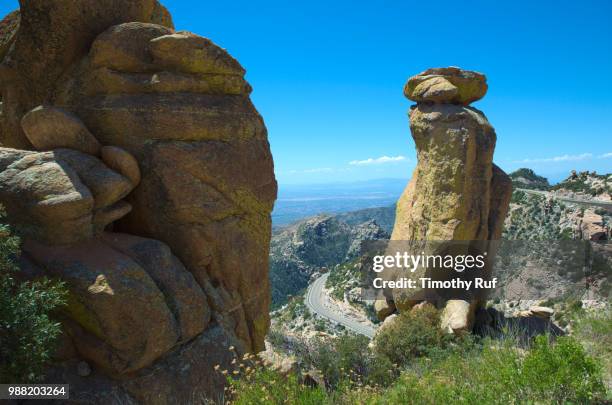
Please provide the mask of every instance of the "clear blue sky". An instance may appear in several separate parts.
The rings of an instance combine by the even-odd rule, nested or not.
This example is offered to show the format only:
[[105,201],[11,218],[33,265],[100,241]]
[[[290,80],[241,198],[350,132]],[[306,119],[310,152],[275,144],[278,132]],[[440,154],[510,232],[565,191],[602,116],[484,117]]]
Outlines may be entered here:
[[[508,172],[525,165],[557,180],[573,168],[612,172],[612,1],[588,1],[369,1],[208,1],[166,0],[165,4],[173,15],[177,29],[186,29],[210,38],[237,58],[248,71],[247,78],[255,88],[252,97],[268,126],[278,179],[281,184],[362,180],[380,177],[408,177],[415,163],[414,145],[409,133],[406,111],[411,103],[402,96],[402,87],[408,77],[430,67],[454,65],[483,72],[488,77],[489,91],[486,97],[474,105],[483,110],[497,130],[498,140],[495,161]],[[0,5],[3,14],[17,6],[16,0],[9,0]]]

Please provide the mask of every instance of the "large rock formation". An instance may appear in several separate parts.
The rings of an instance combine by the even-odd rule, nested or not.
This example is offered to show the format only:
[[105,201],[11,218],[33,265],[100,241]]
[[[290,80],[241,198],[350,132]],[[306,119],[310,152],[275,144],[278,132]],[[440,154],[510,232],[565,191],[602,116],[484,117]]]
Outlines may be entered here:
[[[404,89],[406,97],[418,103],[410,108],[410,127],[417,151],[418,164],[406,189],[398,201],[395,225],[391,240],[399,241],[484,241],[499,239],[511,196],[511,181],[505,173],[492,163],[496,137],[495,131],[481,111],[468,105],[483,97],[487,89],[486,78],[481,74],[452,67],[431,69],[409,79]],[[477,302],[469,302],[455,299],[447,301],[443,313],[442,326],[453,331],[469,329]],[[400,310],[405,310],[416,304],[419,300],[406,299],[401,291],[394,291],[393,296],[376,304],[379,315],[384,318],[396,307]],[[438,244],[432,249],[437,249],[439,254],[447,246]],[[467,242],[462,248],[469,250],[472,246]],[[428,271],[422,267],[421,272]]]
[[[6,206],[9,219],[24,239],[23,265],[31,276],[51,274],[67,281],[71,300],[63,315],[66,334],[64,353],[71,353],[55,370],[82,390],[97,391],[94,402],[104,402],[113,395],[156,403],[184,402],[218,392],[224,377],[212,373],[212,365],[229,361],[228,345],[234,345],[239,352],[262,350],[269,323],[268,253],[271,229],[270,213],[277,193],[265,124],[248,97],[251,89],[238,62],[211,41],[188,32],[175,32],[168,12],[155,0],[116,1],[20,0],[21,10],[7,16],[0,26],[0,93],[2,100],[0,120],[0,201]],[[95,385],[82,383],[69,364],[82,358],[93,364]],[[70,397],[80,398],[78,388]]]

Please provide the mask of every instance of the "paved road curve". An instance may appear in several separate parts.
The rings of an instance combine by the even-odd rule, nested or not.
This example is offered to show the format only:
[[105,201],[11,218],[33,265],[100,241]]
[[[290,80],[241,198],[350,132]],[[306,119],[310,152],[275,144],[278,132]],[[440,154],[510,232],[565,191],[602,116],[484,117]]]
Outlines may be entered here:
[[577,199],[561,196],[551,193],[547,191],[526,189],[519,188],[518,190],[531,194],[535,194],[540,195],[547,197],[551,196],[554,198],[565,202],[582,205],[593,206],[604,208],[607,208],[608,210],[612,210],[612,202],[601,201],[593,200],[587,200]]
[[311,311],[326,319],[344,326],[350,330],[373,339],[375,329],[356,320],[347,316],[338,309],[335,310],[331,308],[324,306],[322,297],[323,295],[323,289],[327,280],[329,273],[325,273],[314,281],[309,287],[306,296],[305,303]]

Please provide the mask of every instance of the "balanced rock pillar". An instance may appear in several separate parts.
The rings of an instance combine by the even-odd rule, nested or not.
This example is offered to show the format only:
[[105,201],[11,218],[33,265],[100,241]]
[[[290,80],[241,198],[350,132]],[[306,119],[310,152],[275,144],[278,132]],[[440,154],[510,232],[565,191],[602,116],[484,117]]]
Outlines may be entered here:
[[[469,105],[484,96],[487,90],[486,77],[479,73],[450,67],[430,69],[409,79],[404,89],[405,96],[417,103],[409,109],[410,127],[417,151],[418,164],[408,185],[398,202],[396,220],[391,239],[397,241],[486,241],[499,239],[511,195],[511,181],[503,171],[493,164],[493,154],[496,142],[495,131],[483,113]],[[473,314],[479,302],[462,302],[458,300],[447,300],[442,317],[442,328],[455,332],[472,328]],[[401,312],[418,303],[412,300],[403,300],[399,292],[394,291],[392,300],[379,306],[387,312],[395,305]]]

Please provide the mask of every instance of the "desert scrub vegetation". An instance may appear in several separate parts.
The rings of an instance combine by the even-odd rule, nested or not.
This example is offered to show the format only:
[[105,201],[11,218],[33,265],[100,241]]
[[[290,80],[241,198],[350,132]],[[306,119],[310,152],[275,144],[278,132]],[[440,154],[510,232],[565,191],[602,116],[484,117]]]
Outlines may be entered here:
[[251,379],[231,379],[234,395],[230,402],[242,404],[391,404],[494,404],[525,403],[552,404],[585,404],[606,403],[606,389],[602,379],[600,364],[587,354],[578,341],[570,337],[562,337],[553,342],[546,336],[538,336],[530,349],[522,350],[505,342],[501,344],[488,340],[482,343],[482,347],[475,346],[470,350],[449,351],[446,356],[423,357],[412,361],[410,365],[403,368],[391,385],[373,385],[364,380],[350,378],[351,373],[347,371],[336,385],[327,389],[301,384],[295,375],[284,377],[266,368],[254,369]]
[[464,353],[455,353],[437,361],[423,360],[417,365],[404,372],[396,384],[386,392],[379,395],[370,402],[379,404],[406,403],[406,399],[410,397],[410,403],[425,404],[451,403],[456,404],[476,404],[541,403],[557,404],[574,403],[587,404],[605,400],[605,389],[601,376],[601,366],[591,357],[586,354],[583,348],[575,339],[568,337],[560,337],[553,344],[547,336],[540,335],[536,338],[531,348],[523,351],[507,341],[499,345],[492,341],[485,341],[482,349]]
[[574,328],[573,334],[579,342],[581,342],[587,352],[594,357],[600,360],[603,366],[603,376],[608,390],[612,389],[612,311],[608,308],[602,311],[580,311],[574,318],[573,328]]
[[30,383],[38,381],[42,378],[45,366],[51,358],[57,338],[61,332],[60,324],[49,316],[54,310],[65,303],[66,292],[63,284],[45,279],[34,281],[19,281],[18,276],[20,271],[17,262],[19,254],[19,239],[11,234],[7,225],[0,224],[0,383]]
[[345,301],[349,304],[361,310],[369,320],[376,324],[379,320],[374,309],[373,304],[361,299],[361,295],[357,292],[362,284],[362,267],[361,258],[356,258],[333,266],[330,271],[325,286],[329,291],[329,295],[334,299],[340,301]]
[[502,238],[508,240],[554,240],[563,238],[563,232],[568,232],[560,227],[561,220],[568,207],[563,203],[556,200],[548,200],[544,197],[539,195],[528,194],[520,190],[515,190],[512,195],[511,202],[513,205],[510,211],[508,221],[504,230]]
[[[438,334],[436,309],[426,307],[410,316],[402,315],[396,319],[394,329],[387,329],[388,337],[381,332],[376,338],[375,349],[370,348],[367,339],[361,336],[347,335],[320,344],[299,354],[299,358],[306,359],[302,372],[295,375],[283,376],[262,366],[250,369],[250,378],[229,375],[231,390],[228,402],[241,404],[476,404],[536,403],[541,404],[591,404],[609,401],[601,361],[610,354],[610,318],[587,319],[585,324],[577,328],[576,337],[559,337],[554,340],[546,335],[539,335],[525,347],[512,333],[502,339],[482,338],[469,335],[459,338]],[[302,378],[304,370],[318,369],[323,377],[323,384],[309,384]],[[586,342],[600,341],[597,347],[590,347]]]
[[335,389],[345,384],[353,385],[386,386],[392,382],[397,372],[396,368],[389,359],[374,352],[368,347],[369,339],[361,335],[347,334],[331,342],[319,341],[305,356],[307,368],[319,370],[322,374],[327,387]]
[[359,259],[353,260],[336,265],[330,270],[325,287],[330,290],[330,295],[335,299],[340,301],[344,300],[344,293],[354,287],[358,286],[359,282]]
[[551,188],[553,190],[567,190],[578,193],[583,193],[588,195],[595,196],[605,193],[612,193],[611,178],[611,174],[606,174],[600,175],[593,172],[584,171],[584,172],[575,173],[571,175],[566,179]]
[[284,309],[278,313],[281,314],[279,319],[284,322],[288,322],[297,318],[301,316],[304,316],[310,312],[305,308],[304,299],[304,295],[299,295],[294,297],[290,298]]
[[395,321],[381,330],[376,337],[375,351],[380,355],[385,357],[395,364],[405,365],[410,363],[412,359],[430,355],[445,349],[454,341],[462,338],[444,333],[439,326],[439,311],[429,304],[418,310],[401,313]]

